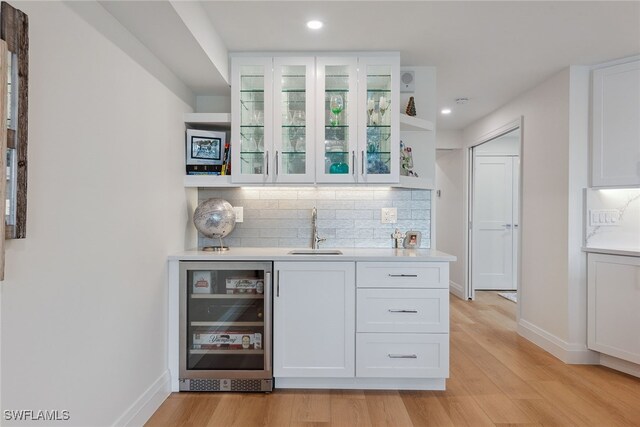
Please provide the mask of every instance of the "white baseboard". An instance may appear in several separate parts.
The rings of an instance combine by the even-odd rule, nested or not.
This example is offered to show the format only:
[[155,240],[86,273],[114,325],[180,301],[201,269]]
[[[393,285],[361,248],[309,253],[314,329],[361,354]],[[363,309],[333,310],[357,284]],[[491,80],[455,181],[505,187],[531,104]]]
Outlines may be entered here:
[[446,386],[446,378],[357,378],[353,377],[341,378],[275,378],[274,380],[274,388],[279,389],[333,389],[400,390],[445,390]]
[[640,378],[640,365],[630,362],[611,356],[604,354],[600,354],[600,364],[607,367],[620,371],[633,376]]
[[449,289],[450,293],[457,297],[461,299],[464,299],[464,290],[463,286],[455,282],[451,281],[449,283]]
[[133,427],[142,426],[150,419],[153,414],[170,394],[170,378],[169,371],[165,371],[113,424],[114,427]]
[[581,344],[569,343],[521,318],[518,323],[517,333],[542,348],[565,363],[570,364],[599,364],[599,353],[589,350],[585,344]]

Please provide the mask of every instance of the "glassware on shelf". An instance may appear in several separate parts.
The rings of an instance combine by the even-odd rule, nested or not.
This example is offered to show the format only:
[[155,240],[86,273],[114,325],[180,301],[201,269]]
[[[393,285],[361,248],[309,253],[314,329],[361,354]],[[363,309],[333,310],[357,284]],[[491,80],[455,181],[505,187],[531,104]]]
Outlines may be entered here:
[[379,104],[380,118],[380,124],[384,124],[385,112],[388,110],[390,102],[388,99],[383,96],[381,96],[379,100]]
[[342,96],[334,94],[335,95],[331,95],[330,100],[329,106],[333,116],[330,122],[332,126],[339,126],[339,114],[343,111],[344,107],[344,102]]
[[369,125],[372,125],[372,116],[375,111],[375,103],[374,99],[370,98],[368,100],[367,106],[367,110],[369,118]]
[[263,111],[259,110],[255,110],[253,113],[252,118],[252,125],[261,126],[264,124],[263,119]]

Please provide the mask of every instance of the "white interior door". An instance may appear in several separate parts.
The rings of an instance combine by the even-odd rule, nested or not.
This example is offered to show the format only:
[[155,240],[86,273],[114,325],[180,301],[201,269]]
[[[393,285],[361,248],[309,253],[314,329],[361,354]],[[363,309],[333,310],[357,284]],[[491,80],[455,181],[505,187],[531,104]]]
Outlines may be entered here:
[[517,218],[517,213],[514,207],[517,203],[517,163],[512,156],[474,156],[473,179],[472,257],[471,264],[473,290],[516,290],[515,271],[515,261],[514,254],[517,247],[514,237],[514,231],[517,225],[513,218]]

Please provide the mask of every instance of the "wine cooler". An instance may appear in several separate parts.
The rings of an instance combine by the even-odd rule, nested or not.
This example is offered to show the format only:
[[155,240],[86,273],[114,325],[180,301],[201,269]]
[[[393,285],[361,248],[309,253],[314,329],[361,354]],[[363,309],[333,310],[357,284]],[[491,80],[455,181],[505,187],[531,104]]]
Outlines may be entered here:
[[271,262],[205,262],[192,261],[180,263],[180,368],[179,387],[181,391],[272,391],[272,266]]

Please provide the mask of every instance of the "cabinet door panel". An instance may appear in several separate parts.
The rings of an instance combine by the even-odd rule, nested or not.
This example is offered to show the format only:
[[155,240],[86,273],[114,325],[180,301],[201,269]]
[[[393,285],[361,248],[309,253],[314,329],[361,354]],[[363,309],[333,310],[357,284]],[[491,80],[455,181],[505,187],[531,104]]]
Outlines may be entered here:
[[359,288],[357,292],[357,332],[388,332],[447,333],[449,328],[449,320],[448,289],[365,289]]
[[449,334],[383,334],[357,333],[357,368],[356,373],[358,377],[436,378],[449,377]]
[[635,186],[640,185],[640,61],[635,61],[593,71],[592,118],[592,186],[596,187],[605,186]]
[[232,181],[240,183],[258,183],[271,182],[274,174],[272,162],[274,155],[272,145],[273,128],[272,79],[272,58],[234,58],[232,62],[232,124],[231,128],[232,170]]
[[357,129],[357,58],[342,57],[330,58],[321,57],[316,60],[317,87],[316,94],[317,151],[316,172],[316,181],[331,183],[355,183],[357,179],[356,171]]
[[352,262],[287,262],[275,264],[276,278],[274,301],[274,377],[354,377],[355,349],[355,268]]
[[315,61],[313,57],[275,57],[274,62],[274,174],[274,181],[278,183],[303,183],[314,182],[315,176],[314,151],[314,127],[315,119],[314,115],[315,79]]
[[399,179],[399,95],[399,57],[361,57],[358,64],[359,72],[359,98],[358,113],[359,117],[358,152],[359,159],[358,180],[367,183],[397,183]]
[[640,363],[640,296],[640,258],[595,254],[588,254],[588,348],[635,363]]
[[358,287],[371,288],[448,288],[449,287],[448,262],[357,262],[357,281]]

